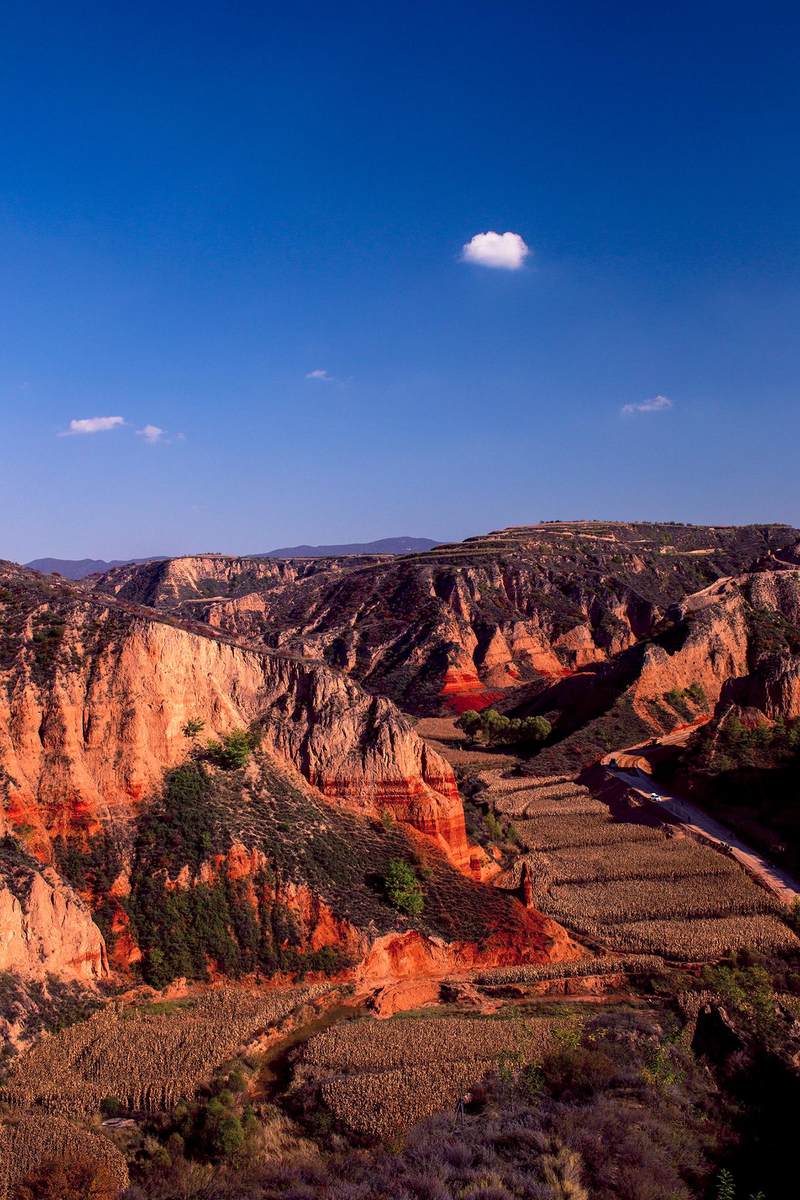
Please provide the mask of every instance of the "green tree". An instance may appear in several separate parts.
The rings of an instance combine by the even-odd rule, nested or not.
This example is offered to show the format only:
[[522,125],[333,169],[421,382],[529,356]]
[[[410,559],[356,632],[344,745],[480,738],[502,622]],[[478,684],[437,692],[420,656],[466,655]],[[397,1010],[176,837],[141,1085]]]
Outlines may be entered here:
[[252,736],[245,730],[238,729],[224,735],[220,741],[212,740],[207,745],[207,751],[210,759],[218,765],[227,769],[234,769],[243,767],[248,763],[252,747]]
[[205,721],[191,717],[182,727],[182,733],[188,739],[193,740],[201,733],[205,725]]
[[392,905],[399,911],[412,916],[417,916],[421,914],[424,908],[424,897],[421,885],[414,871],[408,863],[398,859],[394,859],[389,862],[385,878],[385,888],[387,897]]
[[545,741],[550,735],[552,731],[552,723],[543,716],[534,716],[523,719],[519,739],[522,743],[528,745],[536,745]]
[[457,728],[463,731],[468,737],[473,738],[481,730],[482,724],[480,713],[475,710],[469,710],[465,711],[455,722]]
[[201,1136],[205,1153],[212,1159],[219,1159],[233,1157],[241,1151],[245,1142],[245,1134],[239,1117],[224,1104],[222,1098],[214,1098],[208,1102],[203,1115]]
[[512,724],[509,718],[500,713],[495,708],[488,708],[481,714],[482,730],[487,741],[491,744],[506,740],[512,729]]

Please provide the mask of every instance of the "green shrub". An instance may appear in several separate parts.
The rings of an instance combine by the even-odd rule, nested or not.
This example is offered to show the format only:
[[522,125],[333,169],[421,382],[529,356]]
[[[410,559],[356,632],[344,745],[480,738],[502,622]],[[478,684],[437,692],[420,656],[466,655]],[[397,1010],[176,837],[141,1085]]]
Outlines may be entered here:
[[246,766],[253,746],[253,740],[251,735],[247,730],[234,730],[223,736],[221,740],[212,740],[208,742],[206,748],[209,759],[217,765],[227,769],[234,769]]
[[424,898],[421,886],[414,871],[408,863],[398,859],[394,859],[389,862],[385,879],[385,889],[387,897],[392,905],[399,911],[412,916],[419,916],[424,910]]
[[729,1170],[723,1169],[718,1176],[715,1194],[715,1200],[736,1200],[736,1189],[733,1176]]

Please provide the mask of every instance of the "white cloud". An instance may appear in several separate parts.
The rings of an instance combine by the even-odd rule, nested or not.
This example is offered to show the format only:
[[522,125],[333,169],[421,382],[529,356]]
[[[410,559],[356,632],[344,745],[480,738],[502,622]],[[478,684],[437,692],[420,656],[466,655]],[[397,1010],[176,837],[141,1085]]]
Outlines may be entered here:
[[136,431],[138,436],[143,437],[148,443],[153,444],[163,440],[165,431],[161,428],[152,424],[146,424],[143,428]]
[[664,395],[657,395],[654,397],[639,403],[629,403],[624,405],[621,410],[622,415],[632,415],[638,413],[651,413],[664,411],[673,408],[673,401]]
[[310,380],[323,381],[328,382],[332,381],[332,376],[324,369],[314,369],[306,374],[305,379]]
[[83,419],[74,419],[70,421],[68,430],[62,432],[59,436],[92,434],[109,430],[126,424],[122,416],[102,416]]
[[488,267],[513,270],[520,269],[531,250],[519,234],[511,232],[499,233],[492,231],[474,235],[462,248],[462,260]]

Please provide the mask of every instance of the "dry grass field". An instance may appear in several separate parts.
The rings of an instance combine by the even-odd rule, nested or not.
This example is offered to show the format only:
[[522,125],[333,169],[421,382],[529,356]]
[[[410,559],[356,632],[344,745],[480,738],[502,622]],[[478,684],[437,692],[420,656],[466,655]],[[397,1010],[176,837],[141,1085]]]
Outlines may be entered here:
[[317,1079],[323,1100],[341,1122],[354,1133],[381,1138],[404,1132],[420,1119],[454,1106],[462,1093],[476,1083],[506,1055],[520,1062],[537,1062],[552,1044],[552,1021],[544,1018],[498,1017],[404,1016],[381,1022],[370,1020],[350,1022],[327,1031],[310,1040],[302,1052],[297,1080]]
[[772,894],[751,879],[735,860],[654,820],[638,806],[617,802],[614,811],[585,788],[564,778],[535,779],[484,773],[482,798],[497,813],[511,818],[523,853],[498,882],[499,886],[518,887],[523,861],[528,869],[538,907],[571,930],[620,953],[664,955],[674,959],[703,961],[746,947],[772,952],[800,948],[800,941],[782,919],[783,910]]
[[192,1094],[217,1066],[236,1054],[239,1048],[331,988],[329,984],[311,987],[269,991],[249,991],[227,988],[211,991],[189,1001],[169,1007],[107,1008],[96,1016],[37,1043],[15,1062],[0,1093],[0,1099],[17,1108],[35,1106],[50,1112],[90,1115],[97,1112],[103,1099],[114,1098],[131,1110],[159,1111]]

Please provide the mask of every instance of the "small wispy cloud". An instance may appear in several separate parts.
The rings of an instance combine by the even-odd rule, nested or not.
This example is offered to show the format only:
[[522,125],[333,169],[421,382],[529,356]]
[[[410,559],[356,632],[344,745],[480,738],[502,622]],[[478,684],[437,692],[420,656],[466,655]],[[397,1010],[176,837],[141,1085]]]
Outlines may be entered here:
[[311,380],[329,382],[333,382],[333,377],[329,374],[327,370],[318,368],[308,372],[305,376],[306,380]]
[[111,430],[126,424],[122,416],[98,416],[84,419],[74,419],[70,421],[68,429],[61,432],[58,436],[88,435]]
[[146,424],[143,428],[136,431],[137,435],[141,437],[149,444],[155,444],[164,440],[165,430],[153,424]]
[[622,415],[632,415],[640,413],[651,413],[660,412],[673,408],[673,403],[671,399],[661,394],[639,403],[628,403],[622,406],[621,411]]
[[499,233],[492,231],[487,231],[473,236],[462,248],[462,260],[487,267],[511,270],[520,270],[531,251],[520,234],[512,232]]

